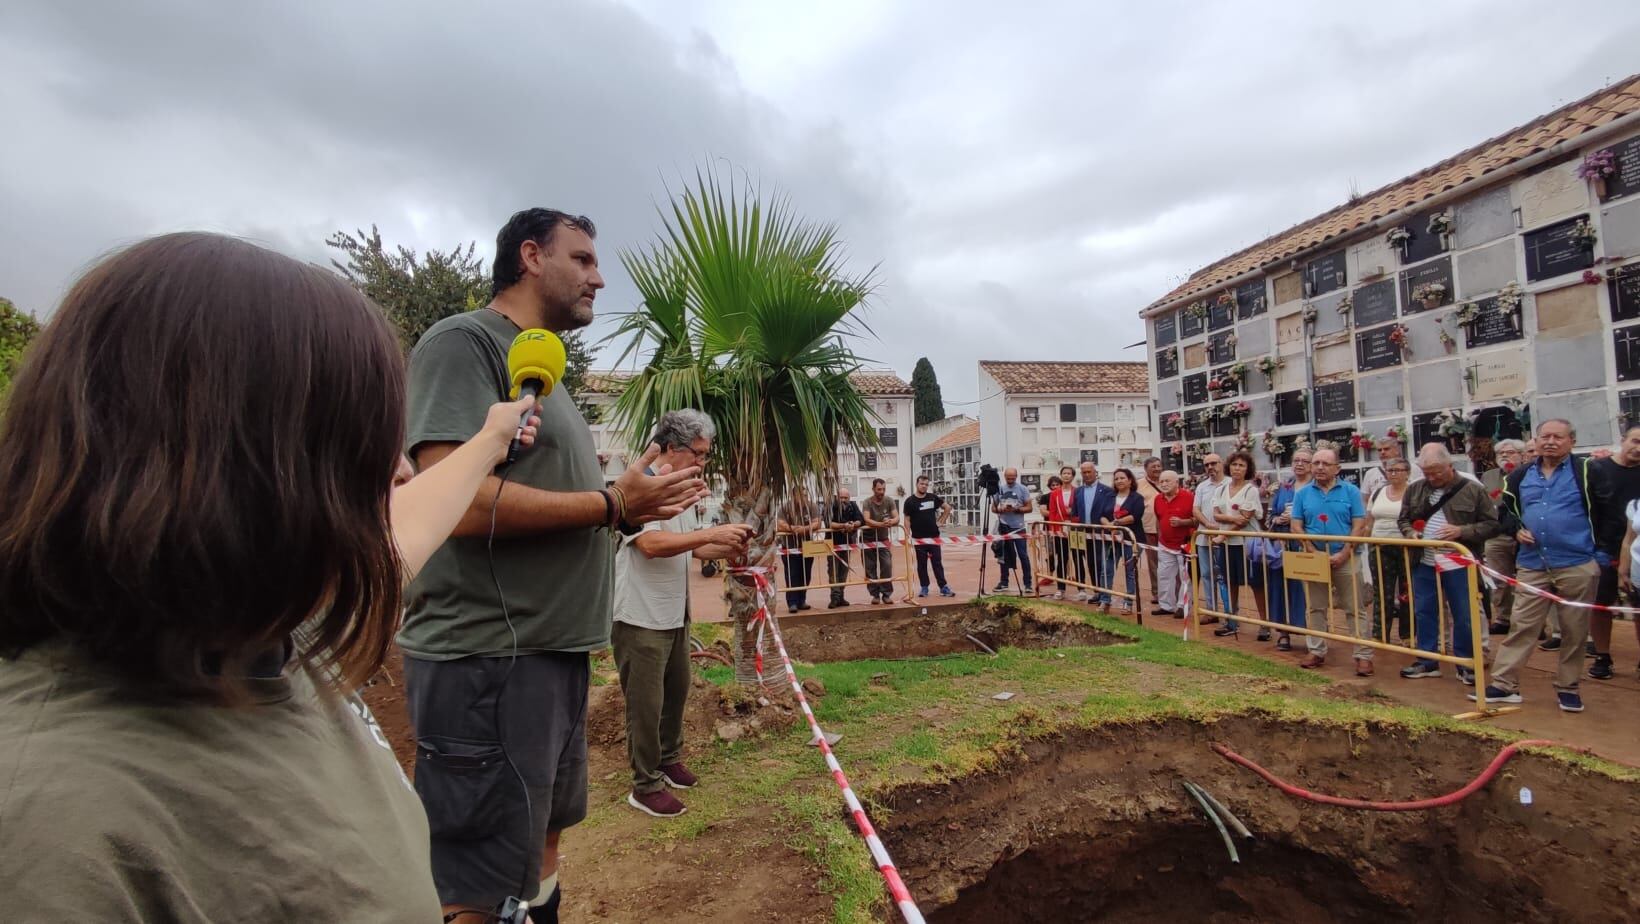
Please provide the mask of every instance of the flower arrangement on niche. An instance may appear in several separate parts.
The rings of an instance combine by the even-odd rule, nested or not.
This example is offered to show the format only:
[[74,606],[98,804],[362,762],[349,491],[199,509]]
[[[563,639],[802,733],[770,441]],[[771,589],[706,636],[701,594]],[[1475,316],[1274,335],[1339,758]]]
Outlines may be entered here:
[[1426,308],[1435,308],[1446,297],[1447,289],[1443,283],[1428,283],[1419,286],[1413,291],[1412,296],[1414,300],[1422,302]]
[[1285,361],[1274,356],[1265,356],[1257,361],[1257,366],[1261,372],[1268,378],[1273,379],[1277,369],[1284,367]]
[[1277,436],[1273,428],[1265,430],[1262,436],[1262,448],[1265,454],[1272,460],[1277,460],[1286,454],[1286,446]]
[[1237,436],[1233,445],[1233,451],[1250,453],[1253,449],[1254,443],[1253,435],[1244,432]]
[[1618,175],[1618,165],[1615,151],[1608,149],[1590,153],[1584,158],[1577,171],[1579,178],[1592,182],[1598,197],[1604,198],[1606,194],[1606,183],[1609,178]]
[[1515,282],[1510,282],[1503,286],[1496,297],[1497,310],[1507,313],[1519,313],[1524,300],[1524,292],[1521,286]]
[[1403,227],[1397,226],[1392,228],[1386,233],[1385,238],[1386,243],[1393,247],[1401,248],[1412,239],[1412,233]]
[[1238,386],[1244,383],[1248,370],[1247,365],[1245,361],[1238,361],[1230,366],[1224,373],[1226,380]]
[[1220,293],[1216,300],[1216,304],[1223,306],[1233,306],[1235,303],[1235,296],[1232,291],[1228,290]]
[[1439,328],[1439,339],[1446,353],[1450,354],[1454,352],[1457,342],[1454,336],[1443,327]]
[[1203,457],[1212,452],[1211,444],[1207,441],[1198,441],[1190,444],[1189,448],[1190,454],[1196,457]]
[[1209,427],[1216,415],[1215,411],[1211,409],[1202,409],[1196,413],[1196,421],[1199,426],[1205,428]]
[[1192,319],[1206,319],[1209,313],[1207,304],[1203,301],[1197,301],[1192,303],[1184,309],[1185,316]]
[[1232,419],[1242,419],[1248,417],[1253,409],[1248,401],[1239,401],[1225,407],[1222,412],[1223,416]]
[[1455,221],[1451,210],[1445,210],[1434,214],[1430,217],[1427,228],[1429,233],[1437,235],[1446,235],[1451,233],[1455,227]]
[[1589,269],[1583,271],[1581,279],[1584,284],[1597,285],[1607,279],[1604,275],[1598,271]]
[[1394,424],[1389,427],[1384,438],[1405,444],[1409,436],[1408,429],[1399,424]]
[[1478,321],[1481,313],[1481,307],[1479,303],[1470,301],[1459,305],[1453,316],[1454,320],[1461,325],[1467,327]]
[[1177,433],[1182,433],[1185,428],[1185,420],[1182,413],[1175,412],[1166,417],[1165,424],[1168,430]]
[[1587,219],[1579,219],[1570,232],[1569,238],[1584,250],[1592,250],[1598,238],[1598,233]]
[[1448,438],[1465,436],[1473,429],[1470,420],[1454,409],[1438,412],[1434,420],[1435,429],[1439,434]]
[[1391,326],[1389,334],[1389,339],[1403,355],[1411,356],[1411,349],[1409,339],[1409,331],[1405,324],[1396,323]]
[[1369,433],[1361,431],[1353,431],[1348,440],[1349,446],[1363,456],[1369,454],[1373,451],[1375,444],[1375,438]]

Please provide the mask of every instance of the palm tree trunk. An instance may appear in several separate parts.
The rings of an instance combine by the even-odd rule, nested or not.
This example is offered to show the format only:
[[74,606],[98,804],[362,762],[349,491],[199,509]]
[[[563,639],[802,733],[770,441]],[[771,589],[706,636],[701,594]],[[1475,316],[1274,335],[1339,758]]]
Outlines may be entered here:
[[[750,489],[733,493],[724,502],[724,512],[728,523],[748,523],[754,531],[744,564],[761,566],[772,570],[779,565],[775,547],[777,518],[772,508],[772,492],[766,489]],[[738,683],[757,685],[756,657],[756,629],[749,631],[748,626],[758,609],[756,584],[750,579],[731,576],[725,583],[725,597],[734,632],[735,677]],[[777,658],[771,652],[765,659],[764,686],[778,689],[783,683]],[[765,601],[772,611],[776,603],[772,598]]]

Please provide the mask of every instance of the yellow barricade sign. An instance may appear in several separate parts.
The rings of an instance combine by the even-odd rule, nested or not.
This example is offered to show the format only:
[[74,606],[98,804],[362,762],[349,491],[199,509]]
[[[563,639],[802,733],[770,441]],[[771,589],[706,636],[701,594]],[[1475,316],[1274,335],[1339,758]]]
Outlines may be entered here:
[[802,543],[802,556],[806,558],[824,557],[829,556],[833,553],[834,549],[833,543],[828,540],[807,540]]
[[1283,564],[1287,579],[1324,583],[1329,583],[1331,579],[1331,563],[1328,555],[1322,552],[1302,552],[1286,551],[1283,556]]
[[1086,549],[1087,536],[1085,532],[1081,530],[1069,530],[1069,548],[1073,550],[1082,551]]

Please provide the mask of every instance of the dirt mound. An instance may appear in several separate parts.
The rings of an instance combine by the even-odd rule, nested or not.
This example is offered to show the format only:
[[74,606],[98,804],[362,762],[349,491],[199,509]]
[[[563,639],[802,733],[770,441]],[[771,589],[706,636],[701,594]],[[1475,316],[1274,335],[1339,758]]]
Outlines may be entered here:
[[1001,647],[1037,649],[1058,647],[1109,645],[1130,640],[1086,624],[1076,617],[1048,611],[1038,612],[1010,601],[1002,601],[923,608],[916,610],[862,611],[781,618],[780,627],[793,658],[809,662],[826,662],[876,658],[921,657],[981,650],[975,639],[994,650]]
[[[1242,718],[1209,725],[1179,721],[1101,730],[1026,743],[1019,757],[997,772],[946,784],[905,788],[888,795],[880,829],[932,922],[1186,919],[1208,921],[1354,921],[1411,919],[1564,921],[1640,919],[1640,855],[1631,849],[1635,820],[1640,817],[1640,788],[1541,755],[1518,755],[1487,787],[1455,806],[1425,812],[1377,813],[1324,806],[1291,798],[1208,750],[1218,740],[1293,782],[1314,791],[1376,799],[1409,799],[1452,792],[1476,776],[1501,745],[1454,732],[1431,733],[1416,739],[1397,727],[1354,730]],[[1206,788],[1252,829],[1253,841],[1237,840],[1242,862],[1231,863],[1218,833],[1181,786],[1186,778]]]
[[[773,690],[760,693],[754,689],[716,686],[697,673],[694,678],[685,714],[685,741],[698,746],[717,738],[732,740],[753,737],[789,728],[800,720],[792,695]],[[611,750],[621,748],[624,755],[625,729],[624,697],[618,682],[592,688],[588,697],[587,734],[589,747]]]

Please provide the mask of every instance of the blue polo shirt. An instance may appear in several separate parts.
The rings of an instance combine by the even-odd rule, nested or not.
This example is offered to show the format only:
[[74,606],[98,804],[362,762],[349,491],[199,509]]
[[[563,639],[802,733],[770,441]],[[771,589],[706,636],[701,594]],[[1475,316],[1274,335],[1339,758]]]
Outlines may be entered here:
[[1572,469],[1577,462],[1569,456],[1547,476],[1542,475],[1541,464],[1534,464],[1524,473],[1520,486],[1521,521],[1537,540],[1532,544],[1520,543],[1517,554],[1517,564],[1520,569],[1541,570],[1572,567],[1596,560],[1596,549],[1585,501],[1579,490]]
[[[1354,518],[1365,517],[1366,513],[1359,489],[1354,485],[1339,479],[1325,492],[1313,481],[1297,491],[1292,506],[1291,517],[1302,523],[1305,532],[1312,535],[1349,535],[1352,531]],[[1345,542],[1325,543],[1327,553],[1335,554],[1345,547]]]
[[[995,499],[998,503],[1010,500],[1021,507],[1031,500],[1030,491],[1021,482],[1016,482],[1012,485],[1001,485]],[[997,515],[999,524],[1006,530],[1018,530],[1024,528],[1024,516],[1023,512],[1002,512]]]

